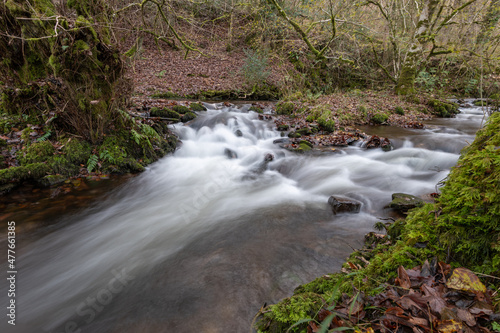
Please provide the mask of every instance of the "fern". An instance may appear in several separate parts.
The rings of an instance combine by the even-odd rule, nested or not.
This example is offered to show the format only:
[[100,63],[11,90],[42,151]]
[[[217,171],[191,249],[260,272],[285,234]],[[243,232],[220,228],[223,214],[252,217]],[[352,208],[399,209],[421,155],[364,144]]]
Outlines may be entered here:
[[49,129],[45,134],[36,140],[37,142],[41,142],[46,141],[51,135],[52,133]]
[[132,129],[131,131],[132,135],[132,137],[137,144],[140,145],[140,143],[142,139],[142,134],[141,134],[136,131]]
[[150,126],[145,124],[141,124],[141,131],[145,136],[154,138],[159,139],[161,139],[158,133]]
[[113,157],[109,152],[110,151],[106,150],[100,153],[100,159],[102,160],[106,160],[110,162],[111,163],[115,163],[115,159]]
[[98,156],[94,154],[90,156],[87,163],[87,169],[88,173],[91,173],[96,167],[98,163]]

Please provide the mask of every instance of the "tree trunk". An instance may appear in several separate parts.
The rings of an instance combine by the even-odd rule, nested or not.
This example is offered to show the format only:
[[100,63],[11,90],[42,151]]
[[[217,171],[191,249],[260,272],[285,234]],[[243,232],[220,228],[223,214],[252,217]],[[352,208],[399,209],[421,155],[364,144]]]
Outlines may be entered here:
[[429,42],[430,28],[430,21],[436,9],[440,2],[439,0],[426,0],[424,3],[413,39],[409,49],[406,54],[400,74],[397,80],[396,91],[397,94],[405,95],[413,93],[414,91],[415,80],[418,74],[420,62],[424,60],[424,54],[423,56],[424,46]]

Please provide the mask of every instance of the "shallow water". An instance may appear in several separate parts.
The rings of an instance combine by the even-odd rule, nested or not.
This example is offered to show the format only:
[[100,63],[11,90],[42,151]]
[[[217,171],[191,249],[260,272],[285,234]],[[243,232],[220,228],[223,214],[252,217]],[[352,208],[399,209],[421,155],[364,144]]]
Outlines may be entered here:
[[[79,213],[62,216],[56,223],[44,224],[34,232],[24,235],[18,249],[17,301],[18,307],[17,332],[248,332],[254,315],[264,303],[271,303],[291,294],[294,288],[318,276],[338,270],[352,249],[361,247],[363,235],[371,230],[378,217],[387,217],[392,213],[385,208],[394,192],[424,195],[435,191],[435,184],[444,178],[457,160],[461,149],[471,141],[483,118],[480,108],[463,109],[457,118],[433,120],[425,131],[383,127],[363,128],[369,133],[391,137],[396,149],[386,152],[351,146],[338,153],[302,155],[282,150],[273,142],[281,134],[273,129],[272,123],[258,120],[257,113],[245,112],[246,107],[224,107],[215,104],[188,127],[178,124],[173,127],[183,141],[182,147],[173,155],[162,159],[143,173],[115,189],[99,202]],[[362,201],[361,214],[332,214],[327,202],[330,195],[341,195]],[[268,152],[276,158],[266,166],[261,163]],[[15,331],[3,320],[0,324],[3,332]],[[2,280],[0,291],[4,296],[8,289]],[[238,157],[227,159],[227,148]],[[23,219],[22,215],[13,215],[8,219]]]

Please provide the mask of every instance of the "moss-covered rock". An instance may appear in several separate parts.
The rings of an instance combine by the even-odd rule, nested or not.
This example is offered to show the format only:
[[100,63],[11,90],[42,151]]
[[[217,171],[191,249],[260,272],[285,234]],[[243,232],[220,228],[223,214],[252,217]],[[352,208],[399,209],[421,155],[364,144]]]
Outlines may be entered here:
[[162,109],[155,107],[154,107],[150,109],[150,115],[153,117],[169,118],[174,119],[179,119],[180,117],[179,113],[173,110],[166,108],[162,108]]
[[5,169],[0,170],[0,184],[4,184],[9,183],[15,181],[21,181],[30,179],[35,180],[40,178],[44,176],[52,170],[47,164],[43,163],[33,163],[31,164],[27,164],[26,166],[12,167]]
[[182,105],[174,105],[172,108],[172,110],[180,114],[184,114],[190,111],[191,110],[187,107]]
[[193,112],[187,112],[182,116],[181,121],[185,123],[186,122],[190,121],[196,118],[198,116]]
[[421,199],[413,195],[402,193],[395,193],[393,194],[392,195],[392,200],[388,207],[390,207],[396,210],[403,211],[401,212],[406,212],[411,209],[418,207],[420,207],[424,205],[424,201]]
[[253,105],[253,107],[252,105],[249,109],[249,111],[253,111],[257,113],[261,114],[263,113],[263,109],[261,107]]
[[189,106],[190,110],[196,112],[205,111],[207,110],[205,106],[202,105],[204,104],[198,103],[191,103]]
[[428,101],[428,105],[432,108],[434,114],[439,117],[447,118],[454,117],[458,112],[459,114],[458,104],[454,103],[441,101],[436,99],[432,99]]

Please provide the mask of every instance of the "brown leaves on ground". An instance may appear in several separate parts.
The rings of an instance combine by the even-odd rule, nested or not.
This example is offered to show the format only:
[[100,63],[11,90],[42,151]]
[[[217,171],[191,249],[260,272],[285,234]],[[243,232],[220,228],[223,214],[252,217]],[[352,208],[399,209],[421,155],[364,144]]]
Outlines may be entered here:
[[499,316],[494,311],[492,304],[492,291],[487,289],[473,272],[465,268],[457,268],[452,271],[450,265],[441,262],[431,266],[426,260],[424,265],[408,270],[401,266],[397,270],[398,275],[393,286],[387,286],[384,292],[374,296],[366,297],[361,292],[350,298],[343,294],[341,301],[337,306],[323,307],[317,315],[318,322],[310,322],[307,328],[308,333],[319,332],[322,325],[328,325],[328,329],[340,330],[349,327],[358,332],[402,332],[425,333],[436,332],[449,333],[453,332],[476,333],[487,333],[491,331],[484,326]]

